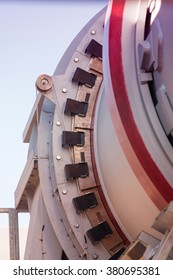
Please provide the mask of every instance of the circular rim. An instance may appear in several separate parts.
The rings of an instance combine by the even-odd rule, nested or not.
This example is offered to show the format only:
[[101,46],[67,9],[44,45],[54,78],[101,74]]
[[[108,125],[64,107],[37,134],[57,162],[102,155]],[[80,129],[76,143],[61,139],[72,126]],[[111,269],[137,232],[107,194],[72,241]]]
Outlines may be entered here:
[[[143,140],[135,122],[129,100],[126,86],[125,81],[123,65],[122,56],[123,48],[121,40],[122,35],[123,21],[123,14],[125,6],[125,1],[117,0],[112,2],[112,8],[110,17],[109,38],[109,63],[111,79],[113,89],[113,93],[114,103],[116,103],[119,115],[124,129],[129,142],[136,157],[138,162],[142,166],[143,172],[145,172],[153,184],[152,189],[146,189],[146,191],[152,200],[157,206],[161,210],[166,202],[168,202],[173,199],[173,190],[171,186],[159,169],[157,165],[153,160]],[[110,113],[113,114],[112,108]],[[164,203],[163,198],[165,201]]]

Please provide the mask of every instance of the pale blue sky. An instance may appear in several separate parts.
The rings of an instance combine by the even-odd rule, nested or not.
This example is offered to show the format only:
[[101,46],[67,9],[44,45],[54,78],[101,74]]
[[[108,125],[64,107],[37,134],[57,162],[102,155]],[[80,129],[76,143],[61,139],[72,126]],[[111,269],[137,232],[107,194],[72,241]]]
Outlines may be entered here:
[[98,12],[107,5],[108,0],[86,1],[81,0],[75,1],[16,1],[0,0],[0,98],[1,105],[0,112],[0,126],[1,130],[0,145],[0,207],[14,207],[14,193],[24,167],[26,161],[28,145],[22,143],[22,134],[34,102],[36,93],[35,86],[35,81],[40,74],[44,73],[52,75],[59,61],[66,49],[73,39],[85,24]]

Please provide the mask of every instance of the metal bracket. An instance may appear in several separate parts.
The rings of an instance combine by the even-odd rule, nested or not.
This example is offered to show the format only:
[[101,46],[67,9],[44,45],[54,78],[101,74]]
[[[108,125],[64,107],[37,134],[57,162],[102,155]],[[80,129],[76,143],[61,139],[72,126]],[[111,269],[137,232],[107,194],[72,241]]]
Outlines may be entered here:
[[101,58],[102,60],[102,45],[98,43],[98,42],[93,39],[92,39],[86,49],[85,52],[90,54],[95,57]]
[[89,170],[87,162],[80,162],[82,163],[74,164],[69,164],[65,165],[65,171],[66,179],[69,180],[81,177],[81,178],[85,178],[85,177],[89,176]]
[[113,233],[113,232],[108,223],[106,222],[108,221],[103,221],[103,222],[92,228],[86,232],[87,235],[93,245],[97,244],[100,240],[108,236]]
[[42,75],[41,75],[37,78],[36,82],[36,86],[39,91],[44,92],[45,92],[51,89],[53,84],[52,78],[49,76],[45,74],[44,74]]
[[95,83],[97,76],[95,74],[91,73],[88,72],[78,67],[77,67],[73,77],[72,80],[72,82],[76,82],[80,85],[85,85],[91,88],[95,85]]
[[62,133],[62,146],[63,148],[75,146],[84,146],[85,142],[85,133],[83,132],[64,131]]
[[84,117],[86,116],[88,108],[88,103],[83,101],[79,101],[68,98],[67,99],[65,107],[64,113],[70,115],[68,114],[73,115],[78,115]]
[[109,260],[118,260],[124,252],[126,249],[127,248],[123,247],[122,248],[118,250],[115,254],[110,257]]
[[92,192],[81,196],[73,198],[73,200],[72,201],[77,214],[78,214],[83,211],[87,209],[93,208],[97,206],[98,204],[96,197],[94,192]]

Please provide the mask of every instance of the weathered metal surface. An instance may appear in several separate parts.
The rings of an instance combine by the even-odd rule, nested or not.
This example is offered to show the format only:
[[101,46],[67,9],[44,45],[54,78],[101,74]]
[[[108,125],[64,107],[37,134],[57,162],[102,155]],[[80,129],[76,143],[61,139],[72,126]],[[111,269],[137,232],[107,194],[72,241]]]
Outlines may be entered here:
[[91,129],[93,113],[96,100],[100,87],[102,82],[102,78],[101,77],[97,77],[95,85],[91,89],[85,86],[84,85],[79,88],[76,99],[79,101],[85,101],[86,96],[89,92],[90,95],[88,103],[88,110],[85,118],[79,116],[75,116],[74,127],[77,128],[82,128]]
[[97,72],[99,74],[96,74],[102,76],[103,74],[103,67],[102,60],[101,60],[97,58],[93,58],[93,60],[92,60],[90,65],[90,69]]
[[[172,196],[172,164],[170,148],[164,140],[163,132],[155,112],[148,87],[154,76],[144,71],[158,71],[157,76],[161,75],[162,61],[162,44],[163,39],[160,25],[154,23],[151,27],[151,34],[147,33],[145,23],[148,10],[147,1],[143,1],[132,5],[130,1],[120,1],[119,17],[115,16],[117,11],[117,1],[111,1],[108,11],[106,26],[105,54],[103,58],[108,60],[104,63],[105,83],[103,87],[102,51],[104,14],[92,25],[79,36],[66,53],[53,76],[41,75],[35,83],[38,91],[37,100],[24,134],[24,140],[30,143],[29,152],[32,152],[32,157],[28,156],[28,161],[16,192],[16,205],[19,210],[29,210],[31,214],[31,226],[29,232],[26,254],[27,258],[34,257],[44,259],[48,259],[52,257],[63,258],[63,252],[71,259],[110,259],[119,256],[119,250],[123,253],[129,240],[134,240],[141,230],[146,230],[158,213]],[[124,258],[141,259],[155,255],[155,258],[166,258],[171,250],[169,257],[172,258],[172,211],[166,211],[155,221],[154,228],[165,234],[164,238],[158,243],[155,237],[151,238],[145,234],[141,234],[132,246],[124,254]],[[83,198],[88,192],[93,193],[96,200],[95,204],[80,205]],[[148,38],[148,44],[142,41],[144,37]],[[109,107],[105,98],[107,94],[109,101]],[[129,14],[129,10],[133,12],[134,18]],[[74,208],[75,198],[82,199],[77,201]],[[164,149],[160,143],[166,143]],[[167,133],[171,132],[171,125]]]
[[[88,189],[96,186],[96,183],[93,171],[93,169],[91,155],[90,138],[91,140],[90,130],[85,130],[85,144],[83,147],[76,147],[76,145],[73,149],[74,153],[74,161],[77,163],[81,161],[81,152],[84,152],[85,156],[85,161],[87,162],[89,170],[89,176],[85,178],[78,178],[79,185],[81,190]],[[81,131],[81,130],[77,129],[77,131]]]
[[19,233],[18,216],[18,211],[14,208],[0,208],[0,214],[2,213],[6,213],[8,214],[9,226],[9,242],[10,256],[10,260],[18,260],[20,259],[19,246]]

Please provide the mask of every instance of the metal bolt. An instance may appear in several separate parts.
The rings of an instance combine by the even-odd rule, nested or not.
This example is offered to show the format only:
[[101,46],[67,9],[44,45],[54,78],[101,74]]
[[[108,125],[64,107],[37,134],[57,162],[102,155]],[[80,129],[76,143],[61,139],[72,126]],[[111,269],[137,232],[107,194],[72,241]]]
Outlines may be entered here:
[[41,81],[42,85],[47,85],[49,83],[47,79],[46,80],[45,78]]
[[77,63],[79,60],[76,56],[74,59],[74,63],[75,61]]
[[93,259],[98,259],[98,256],[95,252],[92,256]]
[[61,124],[60,120],[59,122],[58,120],[56,123],[57,126],[60,126]]
[[84,258],[86,256],[86,252],[84,252],[79,255],[80,258]]
[[67,190],[64,189],[62,192],[62,194],[66,195],[67,194]]
[[62,90],[63,93],[66,93],[67,91],[66,87],[65,89],[64,87]]
[[58,159],[56,160],[58,160],[62,159],[61,158],[60,154],[59,156],[58,154],[56,158]]
[[91,32],[90,32],[93,36],[94,34],[95,36],[96,32],[95,30],[91,30]]
[[75,228],[79,228],[79,224],[77,223],[75,224],[74,225]]

